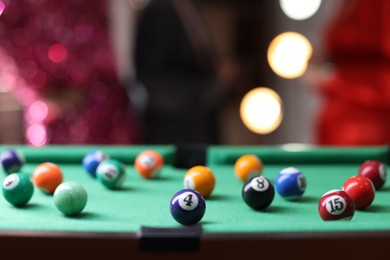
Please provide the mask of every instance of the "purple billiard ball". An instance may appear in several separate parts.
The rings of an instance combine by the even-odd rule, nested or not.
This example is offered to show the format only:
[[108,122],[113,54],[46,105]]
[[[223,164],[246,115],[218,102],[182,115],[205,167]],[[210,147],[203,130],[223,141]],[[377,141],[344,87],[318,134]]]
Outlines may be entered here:
[[11,149],[8,149],[0,153],[0,161],[4,171],[7,175],[14,173],[19,172],[23,165],[25,161],[23,155],[19,152],[15,150]]
[[183,225],[192,225],[198,223],[203,217],[205,213],[206,207],[205,201],[201,194],[194,190],[190,189],[182,189],[174,194],[170,202],[170,211],[173,218],[178,222]]

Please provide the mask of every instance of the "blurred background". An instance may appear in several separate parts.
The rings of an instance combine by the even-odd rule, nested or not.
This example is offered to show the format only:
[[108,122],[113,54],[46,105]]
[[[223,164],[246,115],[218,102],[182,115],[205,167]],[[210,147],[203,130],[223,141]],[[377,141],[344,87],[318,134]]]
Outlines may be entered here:
[[[204,13],[213,36],[222,55],[234,57],[239,69],[239,76],[235,79],[234,86],[235,95],[227,102],[223,106],[221,110],[221,124],[224,129],[221,133],[223,143],[232,144],[272,144],[295,143],[313,143],[314,121],[321,101],[318,95],[305,86],[302,76],[306,70],[307,53],[319,46],[324,26],[336,7],[334,1],[246,1],[204,1]],[[272,106],[260,108],[265,114],[271,116],[269,120],[264,119],[258,122],[260,129],[251,129],[243,122],[240,107],[244,96],[251,90],[258,87],[265,87],[274,90],[280,98],[281,114],[272,115]],[[296,33],[305,38],[297,47],[287,33]],[[273,56],[269,54],[271,47],[274,51]],[[278,64],[278,55],[282,59]],[[259,117],[260,112],[254,113]]]
[[[54,133],[47,118],[52,115],[51,108],[68,96],[62,92],[52,95],[56,88],[44,97],[56,97],[49,102],[44,99],[33,99],[28,80],[20,84],[13,73],[18,70],[18,61],[13,68],[9,67],[0,70],[0,143],[20,143],[39,146],[51,143],[96,143],[155,143],[197,143],[254,145],[258,144],[313,143],[314,122],[321,102],[319,96],[306,86],[302,78],[312,53],[320,44],[323,27],[335,9],[335,1],[307,0],[264,0],[195,0],[189,6],[179,1],[120,0],[116,1],[96,1],[106,4],[108,23],[106,27],[112,31],[106,34],[115,38],[113,42],[118,75],[127,92],[129,102],[132,106],[133,124],[137,124],[138,138],[119,139],[115,141],[86,138],[89,127],[97,128],[84,117],[84,121],[70,122],[79,128],[71,130],[77,138],[53,139]],[[5,38],[18,32],[28,21],[18,22],[18,13],[5,17],[15,2],[2,0],[0,4],[1,34],[3,47],[22,42],[6,42]],[[67,47],[66,42],[52,37],[45,40],[50,42],[43,56],[48,56],[52,63],[48,68],[56,66],[78,51],[75,46]],[[62,10],[60,14],[68,28],[75,25],[67,23],[66,19],[73,16],[64,15],[65,11],[73,12],[71,4],[90,6],[83,11],[96,12],[95,5],[88,1],[69,1],[68,6],[49,7],[53,10]],[[178,55],[168,59],[177,63],[180,73],[172,73],[169,79],[164,77],[173,71],[170,66],[158,61],[164,60],[162,53]],[[203,26],[200,30],[185,18],[191,17],[191,10],[196,12]],[[208,54],[205,48],[194,48],[194,53],[207,53],[193,57],[186,52],[186,48],[192,48],[194,44],[211,46]],[[33,10],[46,10],[41,1],[32,1],[36,9],[29,7],[23,10],[33,18]],[[6,55],[7,47],[0,54],[3,63],[10,64],[11,55]],[[86,95],[101,95],[107,90],[96,87]],[[174,84],[188,87],[185,91],[186,97],[179,97],[180,87],[174,88]],[[80,113],[67,101],[67,113]],[[182,41],[178,32],[184,28],[188,42]],[[198,118],[195,115],[208,105],[212,107]],[[185,71],[186,66],[193,71],[199,71],[199,78]],[[189,65],[189,58],[198,59],[199,65]],[[59,31],[62,25],[56,28],[56,35],[64,35],[68,31]],[[191,99],[211,100],[192,104]],[[177,11],[179,18],[174,19],[172,10]],[[96,17],[91,17],[91,26],[96,24]],[[211,69],[200,64],[206,64],[214,63]],[[175,22],[183,22],[181,27],[175,27]],[[97,118],[100,110],[96,110],[92,116]],[[208,127],[212,133],[201,133]],[[164,88],[152,88],[160,83]],[[27,5],[27,1],[20,1],[20,5]],[[173,4],[170,10],[165,4]],[[70,68],[62,66],[62,72]],[[207,94],[198,96],[202,90]],[[107,119],[102,118],[101,127]],[[90,14],[83,14],[83,20]],[[202,41],[204,34],[208,41]],[[116,135],[122,135],[118,129]],[[41,2],[38,9],[36,2]],[[219,86],[214,92],[215,84]],[[79,52],[87,52],[85,48]],[[181,130],[176,132],[172,128]]]

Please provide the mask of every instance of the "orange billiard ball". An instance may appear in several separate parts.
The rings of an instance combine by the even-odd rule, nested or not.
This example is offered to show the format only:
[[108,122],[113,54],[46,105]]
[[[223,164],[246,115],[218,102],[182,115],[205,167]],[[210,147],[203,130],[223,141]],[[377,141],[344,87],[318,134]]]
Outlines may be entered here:
[[137,156],[134,163],[135,168],[138,173],[143,177],[147,179],[149,179],[156,178],[160,176],[161,170],[164,165],[164,160],[162,156],[162,155],[155,151],[151,150],[146,150],[137,155]]
[[54,163],[48,162],[44,162],[36,167],[33,173],[32,177],[34,185],[43,191],[52,195],[57,187],[57,186],[61,184],[63,180],[63,176],[61,168],[56,164]]
[[198,191],[204,198],[209,197],[213,190],[214,190],[215,184],[216,183],[214,174],[211,169],[205,166],[198,165],[193,167],[188,170],[184,176],[184,187],[187,189],[192,189]]
[[234,171],[237,177],[243,182],[245,182],[253,177],[254,177],[262,175],[263,169],[263,164],[259,157],[253,154],[247,154],[242,156],[237,159],[234,165]]

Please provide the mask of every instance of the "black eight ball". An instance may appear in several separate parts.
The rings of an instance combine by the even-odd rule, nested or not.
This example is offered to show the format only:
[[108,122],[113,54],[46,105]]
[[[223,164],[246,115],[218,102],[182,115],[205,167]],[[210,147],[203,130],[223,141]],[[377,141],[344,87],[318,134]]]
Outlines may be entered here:
[[258,176],[250,179],[244,183],[242,190],[242,197],[246,204],[250,207],[255,210],[263,210],[269,206],[272,202],[274,198],[275,192],[274,188],[271,182],[266,178],[262,176]]

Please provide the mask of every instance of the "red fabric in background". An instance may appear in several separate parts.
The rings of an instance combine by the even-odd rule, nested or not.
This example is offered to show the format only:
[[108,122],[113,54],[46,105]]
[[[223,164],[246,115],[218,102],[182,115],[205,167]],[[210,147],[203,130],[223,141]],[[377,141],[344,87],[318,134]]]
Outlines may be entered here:
[[326,36],[326,52],[336,67],[335,73],[327,84],[323,88],[325,96],[324,107],[318,122],[318,143],[324,145],[371,145],[390,144],[390,0],[359,0],[353,1],[349,0],[336,18],[329,26]]

